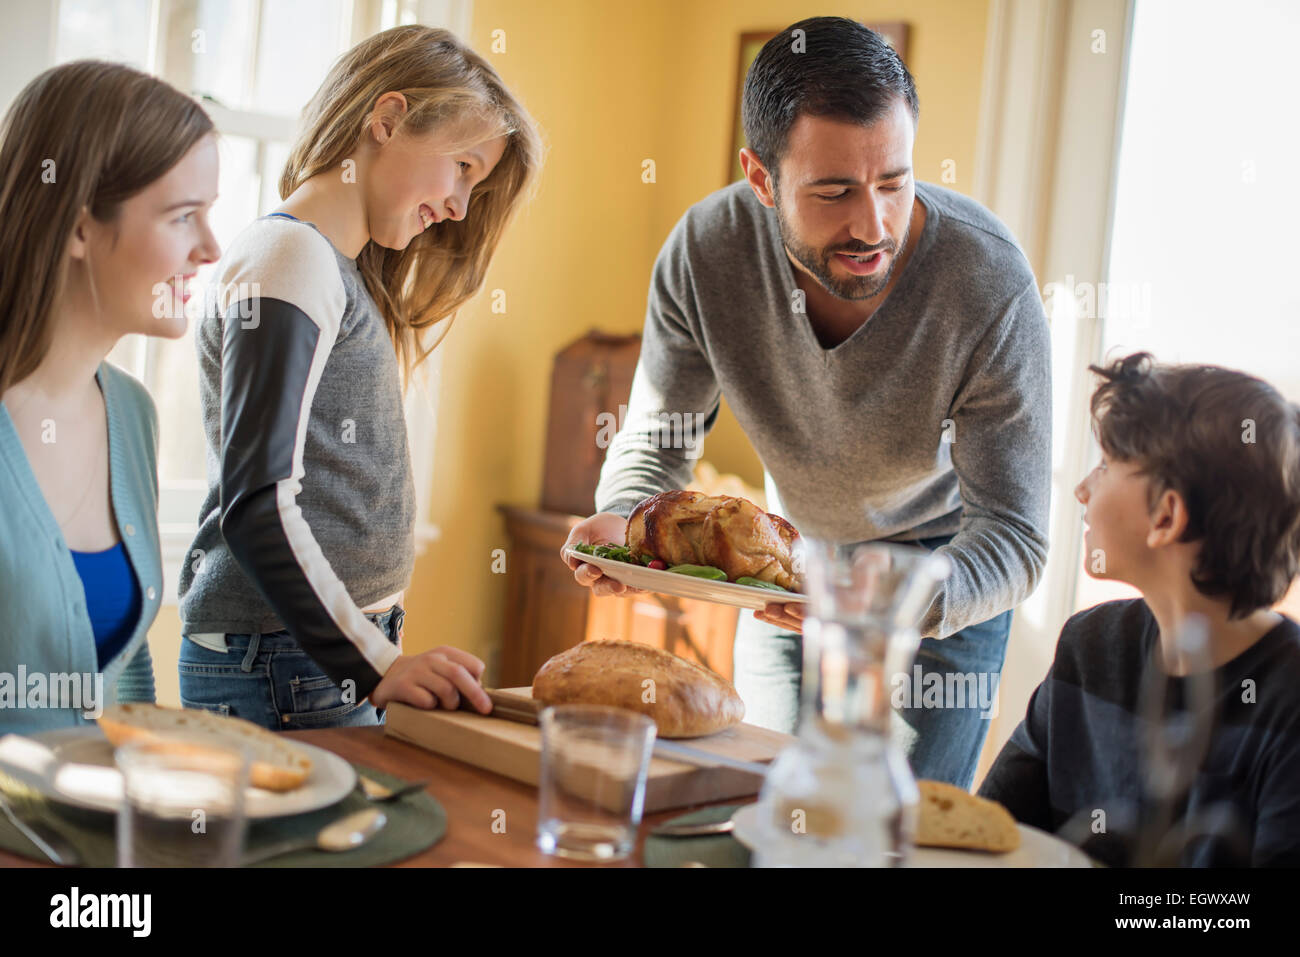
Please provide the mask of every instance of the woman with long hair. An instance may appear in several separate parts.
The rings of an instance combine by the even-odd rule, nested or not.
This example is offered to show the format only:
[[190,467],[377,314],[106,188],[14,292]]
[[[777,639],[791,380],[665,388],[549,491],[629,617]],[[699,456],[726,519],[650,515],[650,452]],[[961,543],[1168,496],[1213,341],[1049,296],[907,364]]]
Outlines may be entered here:
[[206,218],[217,191],[218,161],[211,120],[194,101],[154,77],[118,64],[79,60],[38,75],[16,98],[0,131],[0,503],[0,733],[82,725],[112,701],[153,701],[153,673],[146,635],[158,612],[163,586],[157,519],[157,415],[144,385],[104,359],[120,338],[132,333],[175,339],[185,333],[185,286],[199,267],[221,255]]
[[463,695],[482,712],[492,707],[479,682],[484,663],[464,650],[444,646],[418,655],[401,654],[402,596],[413,572],[415,503],[402,400],[405,377],[434,347],[423,334],[479,290],[499,240],[541,166],[542,147],[535,125],[489,64],[445,30],[409,25],[374,35],[341,57],[309,103],[280,184],[282,207],[248,226],[231,244],[217,271],[198,336],[210,484],[190,562],[182,576],[181,696],[183,704],[239,716],[274,730],[376,723],[387,702],[456,709]]

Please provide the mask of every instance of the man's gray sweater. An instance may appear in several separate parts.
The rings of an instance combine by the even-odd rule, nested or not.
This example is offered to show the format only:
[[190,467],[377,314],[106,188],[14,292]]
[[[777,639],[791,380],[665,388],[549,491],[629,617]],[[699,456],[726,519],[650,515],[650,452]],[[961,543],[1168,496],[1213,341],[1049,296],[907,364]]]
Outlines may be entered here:
[[641,353],[624,424],[609,449],[596,496],[597,509],[626,515],[649,494],[688,486],[701,441],[715,421],[723,393],[766,468],[771,509],[789,519],[804,536],[842,543],[875,540],[909,541],[957,533],[943,551],[955,570],[922,622],[922,635],[943,638],[1014,607],[1032,592],[1046,562],[1052,416],[1048,325],[1032,270],[1009,230],[976,201],[925,182],[915,187],[928,215],[913,254],[890,294],[868,321],[835,348],[823,349],[799,303],[795,273],[781,243],[775,211],[762,205],[743,180],[694,204],[672,230],[654,265]]

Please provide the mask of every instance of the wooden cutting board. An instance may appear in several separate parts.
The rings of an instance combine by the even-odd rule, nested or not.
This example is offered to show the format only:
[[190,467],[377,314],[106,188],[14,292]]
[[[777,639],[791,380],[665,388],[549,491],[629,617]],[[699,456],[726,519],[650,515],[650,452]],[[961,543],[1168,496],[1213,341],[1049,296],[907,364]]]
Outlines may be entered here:
[[[539,782],[541,742],[538,727],[466,711],[424,710],[397,703],[388,706],[385,721],[386,734],[451,758],[535,786]],[[762,781],[755,775],[728,767],[703,767],[653,756],[648,770],[644,809],[646,813],[758,794]],[[681,742],[709,752],[742,760],[768,763],[796,739],[792,736],[742,723],[710,736],[688,739]],[[503,689],[503,692],[531,700],[531,688]]]

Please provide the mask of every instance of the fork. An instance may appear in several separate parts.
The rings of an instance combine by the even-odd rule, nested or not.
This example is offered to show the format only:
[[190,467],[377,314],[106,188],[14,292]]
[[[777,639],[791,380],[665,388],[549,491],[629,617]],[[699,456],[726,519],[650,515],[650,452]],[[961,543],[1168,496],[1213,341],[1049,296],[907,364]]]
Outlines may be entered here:
[[0,809],[12,824],[32,842],[54,865],[77,866],[81,863],[81,856],[72,845],[51,827],[39,821],[24,821],[15,812],[11,804],[0,790]]

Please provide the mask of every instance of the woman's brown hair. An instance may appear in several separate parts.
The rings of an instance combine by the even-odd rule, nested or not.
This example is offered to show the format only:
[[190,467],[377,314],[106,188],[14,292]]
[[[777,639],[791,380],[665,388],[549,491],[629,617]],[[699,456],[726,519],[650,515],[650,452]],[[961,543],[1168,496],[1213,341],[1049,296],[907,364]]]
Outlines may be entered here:
[[1094,433],[1108,457],[1136,466],[1148,481],[1151,508],[1166,490],[1176,490],[1186,505],[1189,521],[1181,541],[1201,543],[1191,577],[1196,588],[1205,595],[1230,599],[1230,618],[1239,618],[1280,601],[1300,569],[1300,410],[1264,381],[1241,372],[1211,365],[1159,365],[1144,351],[1090,370],[1103,377],[1091,400]]
[[481,119],[490,131],[487,138],[506,135],[505,153],[492,172],[471,192],[468,212],[462,221],[447,220],[417,236],[404,250],[391,250],[369,241],[356,260],[366,285],[385,320],[403,371],[408,373],[440,343],[447,330],[432,345],[423,343],[422,331],[450,316],[481,288],[492,257],[510,219],[521,204],[542,163],[543,149],[539,132],[524,108],[511,94],[491,65],[446,30],[411,24],[371,36],[340,57],[304,111],[301,128],[280,180],[280,198],[286,198],[308,179],[326,170],[342,170],[342,163],[355,151],[380,96],[393,90],[404,95],[408,108],[398,128],[418,135],[468,119]]
[[0,395],[33,372],[43,360],[51,345],[53,318],[68,271],[67,243],[83,209],[101,222],[113,223],[122,203],[153,183],[180,161],[197,141],[213,130],[212,121],[196,102],[155,77],[123,65],[86,59],[62,65],[41,73],[19,93],[0,127]]

